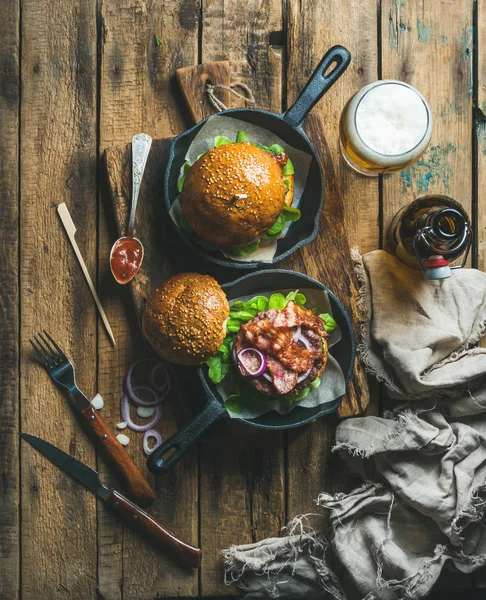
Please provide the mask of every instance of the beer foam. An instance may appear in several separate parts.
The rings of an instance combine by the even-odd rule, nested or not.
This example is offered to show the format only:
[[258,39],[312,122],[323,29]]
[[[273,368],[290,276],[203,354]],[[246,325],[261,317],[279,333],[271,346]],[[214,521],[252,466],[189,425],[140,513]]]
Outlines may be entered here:
[[428,113],[422,98],[413,90],[397,83],[387,83],[375,87],[365,94],[359,103],[356,113],[356,128],[363,143],[375,152],[386,155],[400,155],[412,150],[421,142],[427,130],[428,124]]

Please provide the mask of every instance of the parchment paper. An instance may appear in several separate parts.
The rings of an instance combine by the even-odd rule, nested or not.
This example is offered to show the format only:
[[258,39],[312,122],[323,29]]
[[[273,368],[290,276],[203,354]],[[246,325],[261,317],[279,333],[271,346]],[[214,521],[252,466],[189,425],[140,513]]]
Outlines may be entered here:
[[[306,398],[291,406],[285,406],[276,398],[269,397],[269,402],[263,404],[259,407],[247,407],[239,414],[228,411],[230,417],[236,419],[252,419],[273,410],[281,414],[287,414],[296,406],[311,408],[334,401],[345,393],[346,387],[344,375],[338,363],[329,351],[329,355],[326,367],[321,376],[321,382],[318,388],[312,388]],[[312,289],[303,289],[299,291],[306,296],[307,300],[305,307],[309,309],[316,308],[319,314],[324,313],[333,314],[327,291]],[[227,375],[223,381],[216,387],[224,401],[230,396],[238,393],[233,377]],[[270,297],[271,294],[280,292],[285,296],[294,289],[284,290],[267,290],[233,299],[229,302],[231,306],[236,300],[245,302],[258,295]],[[337,326],[329,335],[328,344],[329,350],[341,340],[341,329]]]
[[[214,137],[223,135],[235,141],[237,132],[240,128],[246,131],[251,142],[256,142],[268,146],[277,143],[284,147],[294,166],[294,198],[292,204],[293,208],[299,206],[302,195],[308,175],[312,158],[309,154],[293,147],[273,133],[263,128],[232,117],[213,115],[208,120],[195,137],[188,149],[185,160],[192,164],[196,161],[198,156],[214,147]],[[239,262],[271,262],[276,253],[278,240],[285,236],[291,224],[287,223],[278,239],[268,240],[262,240],[259,249],[250,255],[243,257],[236,257],[221,249],[220,250],[225,256]],[[182,212],[179,195],[171,206],[170,215],[174,223],[178,226]]]

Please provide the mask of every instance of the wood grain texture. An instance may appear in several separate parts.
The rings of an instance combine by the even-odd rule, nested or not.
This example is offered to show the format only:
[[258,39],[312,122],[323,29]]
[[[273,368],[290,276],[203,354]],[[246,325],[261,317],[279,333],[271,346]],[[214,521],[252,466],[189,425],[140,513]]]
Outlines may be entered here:
[[433,193],[447,194],[462,204],[471,214],[472,173],[471,169],[472,149],[472,103],[473,97],[472,48],[472,8],[469,0],[459,0],[454,2],[424,3],[420,0],[413,0],[403,3],[393,0],[385,0],[382,4],[382,32],[383,78],[403,80],[417,88],[429,102],[433,114],[434,124],[430,146],[422,158],[410,167],[383,180],[383,226],[385,234],[394,215],[403,205],[422,195]]
[[[21,141],[21,293],[21,430],[38,436],[67,451],[86,464],[95,467],[95,448],[81,429],[67,398],[56,389],[44,369],[34,362],[28,339],[41,328],[47,329],[63,348],[74,364],[79,385],[90,397],[94,396],[96,369],[96,312],[91,295],[56,212],[56,205],[65,201],[78,228],[77,240],[92,276],[96,268],[96,6],[88,0],[68,4],[59,0],[48,3],[27,0],[22,2],[22,98],[21,119],[23,135]],[[96,499],[28,446],[21,447],[22,495],[22,548],[21,597],[26,600],[39,598],[92,600],[96,592]]]
[[[215,61],[213,62],[181,68],[176,71],[176,78],[184,98],[193,122],[197,123],[215,110],[208,98],[206,91],[206,84],[230,87],[230,65],[229,61]],[[231,96],[229,90],[219,89],[215,93],[216,96],[225,106],[230,107],[230,100]]]
[[19,60],[19,32],[20,6],[18,0],[9,0],[3,4],[3,17],[0,23],[0,131],[0,211],[0,305],[2,314],[0,336],[0,533],[0,597],[16,600],[19,596],[20,523],[19,518],[19,450],[18,443],[19,409],[19,369],[18,365],[19,355],[19,266],[18,262],[19,186],[18,176],[19,162],[19,99],[20,89]]
[[[253,92],[256,102],[256,106],[281,113],[282,69],[282,47],[271,45],[271,33],[281,32],[283,28],[282,3],[275,0],[269,0],[263,3],[249,3],[243,0],[203,0],[202,27],[202,61],[229,60],[231,68],[231,82],[245,82]],[[245,106],[245,102],[232,96],[231,107]]]
[[[100,152],[111,146],[127,144],[135,133],[144,131],[155,138],[178,133],[185,127],[182,110],[183,100],[174,81],[177,68],[197,63],[199,2],[194,0],[102,0],[100,4],[101,17],[100,138]],[[106,522],[99,521],[98,541],[103,560],[98,567],[99,591],[105,600],[136,599],[160,596],[197,595],[197,574],[187,574],[167,557],[154,552],[150,544],[138,535],[110,519]],[[113,427],[120,420],[119,405],[122,379],[130,360],[147,355],[148,350],[143,344],[133,312],[129,289],[116,284],[111,276],[108,259],[111,246],[117,236],[110,214],[100,205],[99,283],[103,304],[115,333],[117,348],[112,350],[99,324],[99,368],[98,386],[108,405],[109,414],[103,415]],[[156,481],[146,470],[141,434],[132,433],[128,451],[156,491],[157,499],[149,511],[183,539],[197,541],[198,524],[197,507],[197,463],[192,453],[180,464],[179,478],[170,477]],[[161,425],[162,436],[166,437],[176,430],[180,422],[177,399],[175,395],[167,405]],[[99,463],[109,485],[115,484],[106,465]],[[143,207],[146,181],[144,177],[138,211]],[[160,47],[155,44],[155,34],[161,41]],[[162,198],[161,188],[155,193]]]

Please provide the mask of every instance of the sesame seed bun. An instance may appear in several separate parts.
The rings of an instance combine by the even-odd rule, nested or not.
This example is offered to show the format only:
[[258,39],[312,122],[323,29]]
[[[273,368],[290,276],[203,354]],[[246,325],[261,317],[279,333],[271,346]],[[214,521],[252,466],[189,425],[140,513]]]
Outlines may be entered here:
[[226,321],[229,316],[229,303],[223,291],[215,279],[209,276],[192,273],[183,273],[170,278],[151,294],[146,303],[142,319],[142,327],[145,338],[162,358],[173,363],[183,365],[199,365],[214,355],[222,343],[226,333],[225,328]]
[[216,147],[204,154],[189,170],[181,194],[181,203],[184,216],[191,228],[205,240],[223,247],[242,246],[250,243],[263,236],[276,221],[282,210],[287,190],[284,183],[280,166],[269,153],[248,143],[232,143]]

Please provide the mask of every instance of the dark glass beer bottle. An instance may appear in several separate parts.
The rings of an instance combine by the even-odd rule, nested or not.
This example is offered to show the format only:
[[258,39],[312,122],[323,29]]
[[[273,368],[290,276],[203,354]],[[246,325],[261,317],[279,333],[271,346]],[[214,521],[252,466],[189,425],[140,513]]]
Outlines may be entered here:
[[[469,217],[460,203],[445,195],[431,195],[418,198],[400,210],[395,216],[392,222],[390,232],[391,241],[397,257],[408,266],[422,269],[425,280],[441,279],[450,277],[452,269],[464,267],[471,246],[472,234]],[[461,264],[451,265],[461,257]]]

